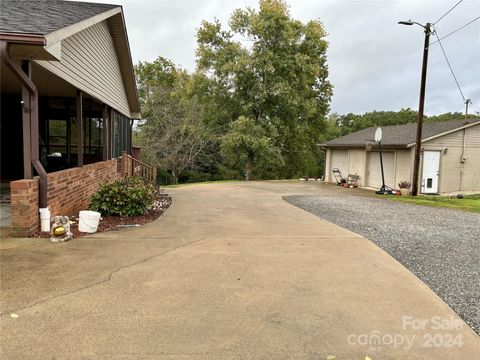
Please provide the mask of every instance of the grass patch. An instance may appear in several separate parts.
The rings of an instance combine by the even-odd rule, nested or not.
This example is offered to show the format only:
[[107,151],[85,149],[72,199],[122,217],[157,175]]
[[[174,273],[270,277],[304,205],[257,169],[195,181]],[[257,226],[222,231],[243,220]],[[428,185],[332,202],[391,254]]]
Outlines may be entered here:
[[463,199],[451,198],[444,196],[419,196],[415,197],[411,196],[387,196],[387,199],[394,201],[419,205],[450,208],[460,210],[472,212],[480,213],[480,193],[475,195],[466,195]]
[[186,183],[177,184],[163,185],[159,185],[163,188],[175,188],[187,186],[192,185],[208,184],[221,183],[240,182],[244,181],[242,180],[217,180],[215,181],[206,181]]

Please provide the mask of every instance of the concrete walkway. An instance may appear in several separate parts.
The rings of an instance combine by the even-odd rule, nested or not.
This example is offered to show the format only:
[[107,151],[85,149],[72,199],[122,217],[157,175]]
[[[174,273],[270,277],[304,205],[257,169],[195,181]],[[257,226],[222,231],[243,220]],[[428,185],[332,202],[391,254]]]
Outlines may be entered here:
[[141,228],[100,234],[62,244],[52,244],[44,240],[2,250],[1,358],[12,359],[364,359],[367,354],[373,359],[469,359],[480,352],[480,339],[464,322],[426,286],[391,257],[365,238],[318,218],[283,201],[282,195],[305,194],[338,191],[336,187],[314,183],[263,182],[192,185],[169,190],[173,197],[173,205],[160,219]]

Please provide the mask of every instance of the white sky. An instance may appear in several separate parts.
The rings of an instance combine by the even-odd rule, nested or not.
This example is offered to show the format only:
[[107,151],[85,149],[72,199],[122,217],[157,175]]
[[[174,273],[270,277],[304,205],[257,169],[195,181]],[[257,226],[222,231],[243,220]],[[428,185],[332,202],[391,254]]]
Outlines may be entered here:
[[[335,88],[330,110],[343,114],[351,112],[360,113],[376,110],[397,110],[408,107],[417,109],[424,35],[421,27],[396,25],[398,21],[411,19],[420,23],[435,22],[459,0],[287,0],[292,17],[305,21],[318,18],[325,24],[330,45],[328,52],[329,78]],[[232,11],[237,8],[258,7],[258,1],[246,0],[95,0],[93,1],[115,3],[123,6],[132,54],[134,63],[153,60],[161,55],[189,70],[195,69],[196,31],[203,19],[212,21],[216,16],[225,26]],[[441,40],[465,97],[473,99],[469,114],[480,110],[480,19],[445,40]],[[430,49],[425,110],[428,115],[465,110],[463,101],[438,44],[434,44]],[[435,26],[439,36],[447,35],[480,15],[480,0],[465,0]]]

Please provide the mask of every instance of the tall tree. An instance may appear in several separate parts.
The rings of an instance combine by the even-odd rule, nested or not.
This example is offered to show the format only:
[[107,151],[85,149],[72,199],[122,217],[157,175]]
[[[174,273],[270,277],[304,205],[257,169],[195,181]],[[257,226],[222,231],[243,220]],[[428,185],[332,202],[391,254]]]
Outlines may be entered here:
[[[136,78],[138,94],[142,107],[146,104],[157,88],[166,88],[173,89],[178,73],[178,71],[174,63],[167,59],[161,56],[152,62],[140,62],[134,67]],[[141,109],[144,111],[147,109]]]
[[[254,164],[254,160],[263,160],[267,159],[271,164],[281,160],[281,157],[276,148],[272,144],[271,139],[263,127],[252,119],[241,116],[231,124],[231,130],[223,137],[222,150],[227,159],[235,161],[242,161],[241,156],[245,157],[244,162],[246,161],[245,180],[248,181],[253,178]],[[274,129],[271,129],[270,133],[274,133]]]
[[[303,172],[314,162],[315,156],[319,151],[317,144],[324,127],[324,118],[328,111],[332,88],[328,80],[328,70],[326,62],[327,41],[324,39],[326,34],[320,21],[314,20],[305,24],[291,18],[286,3],[280,0],[260,0],[259,11],[253,9],[235,10],[230,19],[230,29],[223,30],[218,20],[211,22],[203,21],[198,33],[198,69],[211,79],[212,83],[210,87],[218,110],[211,120],[220,129],[226,132],[235,130],[228,125],[235,122],[242,116],[253,121],[254,128],[261,127],[266,134],[270,136],[270,148],[281,155],[284,161],[279,161],[277,167],[269,176],[290,177]],[[246,173],[253,167],[257,149],[238,148],[245,160]],[[276,136],[267,133],[273,128]]]
[[203,123],[203,116],[204,108],[196,98],[189,93],[193,76],[178,68],[168,60],[161,57],[152,63],[139,63],[136,67],[137,81],[142,104],[142,113],[144,117],[144,123],[140,126],[139,141],[143,148],[143,156],[150,162],[156,163],[160,168],[167,171],[171,174],[173,182],[177,183],[180,176],[187,169],[193,169],[198,165],[198,161],[209,142]]

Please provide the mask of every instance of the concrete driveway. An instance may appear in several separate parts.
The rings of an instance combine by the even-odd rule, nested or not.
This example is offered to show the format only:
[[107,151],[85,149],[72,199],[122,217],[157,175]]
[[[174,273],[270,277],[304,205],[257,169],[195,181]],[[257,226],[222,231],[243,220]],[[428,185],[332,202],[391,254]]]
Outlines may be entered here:
[[100,234],[62,244],[52,244],[44,240],[9,242],[2,252],[2,296],[1,337],[2,359],[366,359],[367,354],[373,359],[471,359],[473,354],[480,353],[480,341],[476,334],[440,299],[416,277],[370,241],[284,202],[281,196],[338,191],[335,187],[316,183],[258,182],[193,185],[172,189],[173,205],[160,219],[141,228]]

